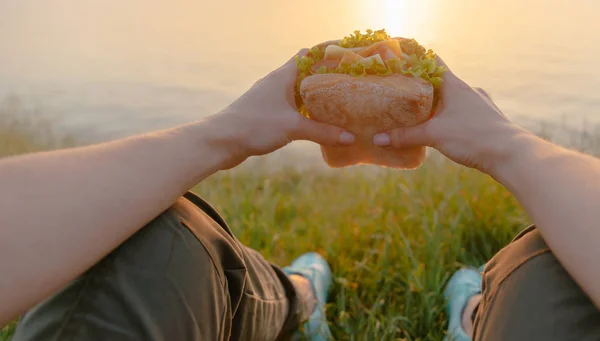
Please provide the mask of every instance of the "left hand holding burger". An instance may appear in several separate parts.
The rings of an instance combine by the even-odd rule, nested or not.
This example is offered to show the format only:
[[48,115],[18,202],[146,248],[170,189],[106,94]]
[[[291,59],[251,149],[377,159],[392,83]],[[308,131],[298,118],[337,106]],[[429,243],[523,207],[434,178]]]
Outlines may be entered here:
[[[354,135],[341,128],[314,121],[300,114],[296,105],[294,89],[297,77],[296,55],[283,65],[255,83],[248,91],[218,114],[209,119],[221,120],[221,127],[229,127],[227,131],[222,132],[241,142],[238,151],[241,157],[246,158],[252,156],[268,154],[282,147],[295,140],[308,140],[324,146],[339,146],[350,145],[354,143]],[[304,56],[309,50],[301,50],[297,56]]]

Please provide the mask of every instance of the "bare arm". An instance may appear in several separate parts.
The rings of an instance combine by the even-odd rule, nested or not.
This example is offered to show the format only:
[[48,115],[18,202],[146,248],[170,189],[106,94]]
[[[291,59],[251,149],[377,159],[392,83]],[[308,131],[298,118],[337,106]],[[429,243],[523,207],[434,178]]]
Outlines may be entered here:
[[0,271],[3,275],[0,281],[0,295],[2,303],[0,321],[4,322],[35,302],[57,290],[67,282],[87,269],[160,213],[165,210],[186,190],[205,177],[218,170],[232,158],[230,142],[211,136],[211,121],[196,124],[167,131],[135,137],[95,146],[15,157],[0,161]]
[[257,83],[245,94],[221,113],[194,123],[167,130],[93,146],[21,156],[0,160],[0,303],[0,326],[32,305],[46,297],[86,270],[166,209],[183,193],[208,176],[218,171],[236,166],[250,156],[269,153],[296,139],[310,140],[326,145],[352,144],[352,137],[338,128],[324,125],[307,119],[300,115],[295,108],[292,91],[296,73],[295,64],[292,60]]
[[574,151],[567,150],[538,138],[533,134],[511,124],[483,90],[470,87],[448,70],[444,78],[441,100],[438,110],[430,121],[420,126],[387,132],[374,141],[383,146],[399,148],[417,145],[427,145],[435,148],[457,163],[478,169],[490,175],[509,189],[531,217],[555,256],[596,305],[600,309],[600,274],[595,265],[600,259],[600,160]]
[[525,210],[532,218],[553,253],[574,279],[588,295],[597,307],[600,308],[600,273],[596,265],[600,259],[600,160],[590,156],[561,148],[525,132],[517,132],[510,136],[507,148],[499,153],[498,159],[501,160],[489,173],[513,193]]

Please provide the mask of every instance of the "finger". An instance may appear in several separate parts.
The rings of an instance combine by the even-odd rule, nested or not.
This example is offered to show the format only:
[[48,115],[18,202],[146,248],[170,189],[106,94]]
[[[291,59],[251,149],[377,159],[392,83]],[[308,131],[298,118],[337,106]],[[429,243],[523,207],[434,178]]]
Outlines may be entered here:
[[281,66],[272,72],[272,74],[286,74],[284,75],[294,74],[294,77],[297,70],[297,65],[296,58],[302,58],[302,57],[307,55],[309,51],[309,49],[303,48],[297,53],[293,56],[285,63]]
[[296,63],[296,58],[301,58],[309,53],[309,49],[305,48],[303,48],[291,58],[282,66],[285,67],[291,67],[295,68],[297,64]]
[[309,49],[302,49],[284,64],[277,69],[273,71],[263,79],[268,79],[272,81],[279,82],[282,88],[288,88],[295,83],[297,76],[297,67],[296,58],[300,58],[308,54]]
[[373,139],[373,143],[377,146],[381,147],[402,148],[408,148],[422,146],[432,146],[433,142],[429,133],[430,128],[428,122],[414,127],[400,128],[376,134]]
[[490,95],[487,92],[487,91],[482,88],[478,87],[475,87],[473,88],[483,96],[489,99],[491,99]]
[[448,66],[445,62],[440,56],[436,54],[436,63],[441,66],[442,66],[447,69],[447,70],[451,72],[450,68]]
[[443,78],[442,86],[440,90],[440,94],[443,101],[449,102],[454,96],[457,92],[466,89],[470,89],[471,87],[452,72],[452,71],[439,55],[436,55],[436,61],[439,65],[443,66],[446,70],[443,74],[442,78]]
[[341,128],[316,121],[308,118],[302,117],[289,136],[293,140],[305,140],[314,142],[324,146],[339,146],[350,145],[354,143],[355,139],[354,135]]
[[442,76],[442,86],[440,89],[440,96],[442,100],[442,101],[446,100],[450,97],[448,93],[449,91],[450,86],[449,84],[455,76],[452,71],[445,62],[439,55],[436,55],[436,63],[440,66],[444,67],[445,71]]
[[305,56],[309,53],[309,49],[305,48],[303,48],[297,53],[288,60],[285,64],[281,66],[278,70],[284,71],[288,73],[291,71],[296,72],[297,70],[297,64],[296,60],[297,58],[301,58]]
[[446,69],[442,76],[444,81],[444,82],[453,80],[454,79],[458,79],[458,78],[449,67],[442,58],[438,55],[436,55],[436,63]]
[[338,39],[336,40],[331,40],[321,43],[317,45],[315,45],[319,47],[320,48],[326,48],[327,46],[335,44],[336,45],[340,45],[338,44],[342,41]]
[[488,104],[492,106],[500,112],[502,111],[500,109],[497,105],[492,99],[488,92],[485,90],[479,87],[475,87],[474,89],[485,99]]

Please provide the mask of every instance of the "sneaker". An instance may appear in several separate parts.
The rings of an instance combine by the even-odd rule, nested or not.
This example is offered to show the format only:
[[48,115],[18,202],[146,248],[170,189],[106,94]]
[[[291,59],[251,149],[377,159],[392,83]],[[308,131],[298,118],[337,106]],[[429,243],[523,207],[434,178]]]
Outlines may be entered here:
[[447,304],[447,312],[449,316],[449,325],[447,334],[444,341],[471,341],[471,339],[465,332],[462,326],[462,319],[463,313],[468,301],[471,297],[481,293],[482,289],[482,280],[481,271],[483,271],[483,265],[479,269],[471,268],[463,268],[454,273],[447,285],[444,294]]
[[325,308],[329,290],[332,284],[332,273],[330,268],[325,259],[317,253],[311,252],[303,255],[298,258],[290,265],[282,269],[288,276],[293,274],[302,276],[310,282],[312,288],[317,302],[314,311],[304,324],[302,332],[305,340],[316,341],[328,341],[333,339],[326,319]]

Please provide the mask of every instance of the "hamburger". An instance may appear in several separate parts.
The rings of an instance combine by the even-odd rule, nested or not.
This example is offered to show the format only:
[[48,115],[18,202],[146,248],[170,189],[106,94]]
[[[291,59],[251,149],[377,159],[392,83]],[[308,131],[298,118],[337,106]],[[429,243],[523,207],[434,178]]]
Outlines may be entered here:
[[296,88],[296,99],[300,112],[309,118],[321,122],[341,127],[356,135],[355,145],[347,147],[321,147],[324,160],[330,167],[337,168],[360,164],[371,164],[387,167],[406,169],[418,168],[425,160],[426,151],[424,146],[406,149],[389,149],[373,146],[373,136],[380,132],[396,128],[414,126],[429,120],[435,109],[445,68],[437,64],[435,53],[422,47],[415,39],[392,38],[383,30],[367,30],[365,34],[357,31],[341,40],[317,45],[310,49],[307,55],[297,58],[298,73]]

